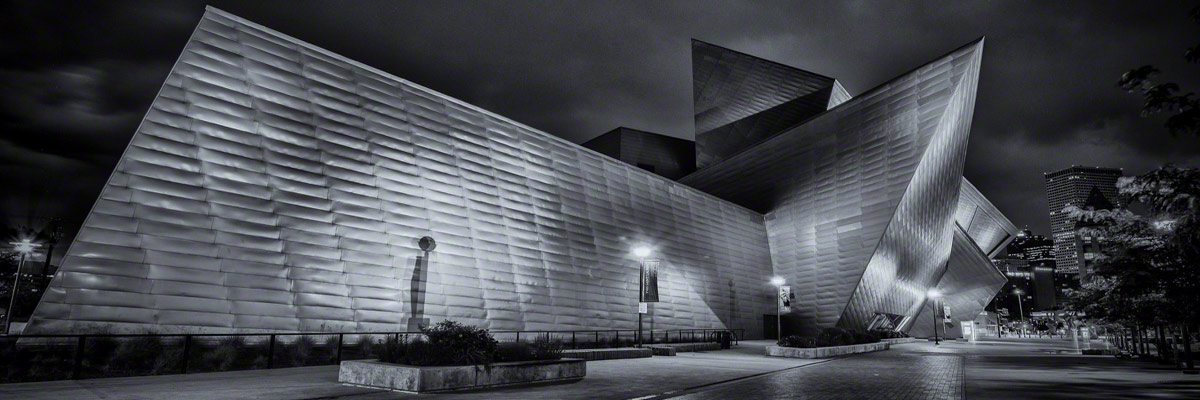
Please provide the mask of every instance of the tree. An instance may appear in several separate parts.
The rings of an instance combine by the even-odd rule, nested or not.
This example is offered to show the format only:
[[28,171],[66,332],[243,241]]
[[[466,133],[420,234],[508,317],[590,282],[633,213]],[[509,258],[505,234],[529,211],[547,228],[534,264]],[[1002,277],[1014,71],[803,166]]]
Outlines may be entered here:
[[[1192,92],[1180,94],[1181,89],[1178,84],[1170,82],[1159,83],[1154,80],[1162,71],[1151,65],[1145,65],[1124,73],[1117,85],[1128,92],[1141,94],[1144,101],[1141,115],[1146,116],[1159,113],[1174,113],[1165,121],[1164,126],[1173,134],[1191,134],[1200,135],[1200,99]],[[1185,52],[1184,57],[1188,63],[1200,63],[1200,44],[1189,47]],[[1188,14],[1194,22],[1200,23],[1200,6],[1192,9]]]

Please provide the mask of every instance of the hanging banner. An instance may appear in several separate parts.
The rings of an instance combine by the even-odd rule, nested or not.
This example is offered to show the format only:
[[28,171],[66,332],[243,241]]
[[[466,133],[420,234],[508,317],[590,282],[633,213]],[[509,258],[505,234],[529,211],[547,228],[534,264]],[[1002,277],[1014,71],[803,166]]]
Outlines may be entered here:
[[659,302],[659,293],[657,280],[660,261],[656,259],[647,259],[642,262],[640,282],[640,293],[639,302]]
[[779,310],[780,313],[786,313],[790,312],[791,308],[791,304],[790,300],[794,297],[791,292],[790,286],[779,286],[779,294],[778,298]]

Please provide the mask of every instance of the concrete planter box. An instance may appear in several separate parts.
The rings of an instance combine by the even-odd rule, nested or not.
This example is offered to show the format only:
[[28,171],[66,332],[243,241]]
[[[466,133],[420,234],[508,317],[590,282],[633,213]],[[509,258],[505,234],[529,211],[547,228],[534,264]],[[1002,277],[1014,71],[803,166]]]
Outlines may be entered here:
[[653,356],[653,350],[649,348],[632,348],[583,349],[564,350],[562,356],[589,361],[632,358],[647,358]]
[[350,385],[372,388],[421,393],[479,389],[523,384],[574,381],[582,379],[586,374],[586,361],[577,359],[563,359],[559,360],[493,363],[490,371],[481,366],[442,366],[424,367],[385,363],[372,360],[343,361],[340,366],[339,375],[339,382]]
[[892,344],[897,344],[912,343],[916,341],[915,338],[908,337],[906,338],[895,338],[881,339],[881,342]]
[[766,355],[778,357],[799,358],[811,359],[816,358],[826,358],[844,355],[886,350],[890,348],[890,344],[885,342],[877,342],[879,343],[858,344],[854,345],[812,348],[798,348],[770,345],[766,347]]

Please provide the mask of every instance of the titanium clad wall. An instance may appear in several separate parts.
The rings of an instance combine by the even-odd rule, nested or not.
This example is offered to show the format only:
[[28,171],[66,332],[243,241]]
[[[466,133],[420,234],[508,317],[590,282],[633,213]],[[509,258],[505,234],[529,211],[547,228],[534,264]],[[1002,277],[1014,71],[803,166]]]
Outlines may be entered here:
[[[835,84],[834,79],[693,39],[692,43],[693,87],[697,169],[714,164],[779,132],[826,110],[833,101],[830,94]],[[842,88],[838,96],[848,96]]]
[[955,220],[985,253],[989,258],[997,256],[1018,233],[1018,228],[1014,225],[972,184],[965,177],[962,181],[957,209],[955,213]]
[[982,47],[982,39],[844,103],[811,120],[720,163],[686,177],[680,181],[765,214],[775,272],[788,280],[797,296],[791,317],[803,332],[834,325],[862,329],[877,312],[914,316],[926,290],[934,285],[950,253],[953,217],[959,190]]
[[209,7],[100,196],[27,328],[29,333],[78,332],[93,329],[170,332],[351,331],[404,330],[413,308],[409,293],[420,237],[430,235],[439,242],[430,259],[423,318],[450,319],[495,329],[631,329],[636,326],[638,267],[629,249],[648,242],[662,262],[655,329],[744,327],[749,337],[761,337],[760,315],[770,311],[770,261],[762,215],[672,182]]
[[[984,309],[991,300],[1002,288],[1007,281],[1006,277],[974,243],[960,226],[956,226],[952,250],[945,274],[940,278],[937,288],[943,295],[942,302],[948,309],[953,324],[944,331],[948,337],[962,337],[961,324],[970,324]],[[934,328],[933,307],[926,302],[908,333],[915,337],[931,337]],[[943,330],[939,326],[938,331],[939,335],[943,335]]]

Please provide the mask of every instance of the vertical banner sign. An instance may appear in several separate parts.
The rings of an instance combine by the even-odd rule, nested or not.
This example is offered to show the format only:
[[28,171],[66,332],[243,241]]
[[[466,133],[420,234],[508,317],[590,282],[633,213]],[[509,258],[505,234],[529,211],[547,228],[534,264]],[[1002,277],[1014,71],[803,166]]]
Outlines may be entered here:
[[790,301],[792,297],[790,286],[780,286],[779,289],[779,299],[778,297],[779,311],[781,313],[786,313],[790,312],[791,306]]
[[642,262],[641,275],[640,302],[659,302],[659,293],[657,280],[660,261],[656,259],[647,259]]

